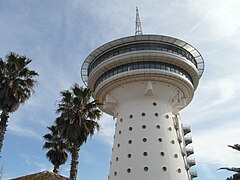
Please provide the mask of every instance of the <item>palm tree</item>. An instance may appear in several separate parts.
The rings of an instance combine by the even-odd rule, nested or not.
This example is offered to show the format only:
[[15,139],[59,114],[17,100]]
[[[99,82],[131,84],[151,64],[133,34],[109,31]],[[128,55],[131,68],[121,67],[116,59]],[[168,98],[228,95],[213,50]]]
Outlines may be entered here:
[[[240,168],[233,167],[231,168],[227,167],[223,167],[218,169],[219,170],[226,170],[236,172],[232,177],[227,178],[227,180],[240,180]],[[228,147],[230,147],[238,151],[240,151],[240,144],[235,144],[233,145],[228,145]]]
[[0,153],[2,148],[3,144],[4,137],[8,123],[9,113],[15,112],[21,104],[25,102],[26,100],[30,98],[31,94],[35,91],[33,89],[37,82],[33,77],[38,76],[38,73],[30,69],[26,66],[32,61],[25,56],[21,56],[12,52],[7,56],[5,61],[0,58],[0,109],[1,113],[0,130]]
[[66,141],[66,140],[62,138],[56,126],[49,126],[51,127],[46,127],[52,132],[43,136],[43,137],[45,140],[46,141],[43,146],[44,149],[49,149],[49,150],[46,154],[46,156],[49,160],[54,166],[53,172],[57,174],[59,173],[59,169],[60,165],[65,164],[69,155],[65,151],[69,149],[69,146]]
[[56,123],[62,134],[68,141],[72,145],[71,152],[72,157],[71,162],[70,176],[70,180],[76,180],[79,155],[80,148],[83,143],[86,142],[89,136],[91,137],[94,134],[95,130],[99,130],[99,125],[97,121],[101,115],[101,111],[96,107],[101,104],[97,101],[91,99],[92,95],[91,90],[86,88],[80,87],[76,84],[69,90],[63,91],[61,93],[62,98],[58,105],[57,112],[61,115],[57,118]]

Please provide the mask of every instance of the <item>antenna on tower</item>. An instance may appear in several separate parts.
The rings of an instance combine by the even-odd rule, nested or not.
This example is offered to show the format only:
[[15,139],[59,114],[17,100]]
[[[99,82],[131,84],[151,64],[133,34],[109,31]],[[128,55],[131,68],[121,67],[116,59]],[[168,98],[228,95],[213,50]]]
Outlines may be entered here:
[[136,6],[136,23],[135,21],[136,25],[135,30],[135,35],[142,35],[143,34],[141,25],[140,18],[138,11],[138,9]]

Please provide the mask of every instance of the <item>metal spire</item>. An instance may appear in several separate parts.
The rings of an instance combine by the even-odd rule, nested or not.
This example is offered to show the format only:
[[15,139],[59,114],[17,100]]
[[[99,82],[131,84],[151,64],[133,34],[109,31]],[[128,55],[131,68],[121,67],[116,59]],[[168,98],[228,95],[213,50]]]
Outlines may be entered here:
[[135,31],[135,35],[142,35],[143,34],[141,25],[140,18],[138,11],[138,9],[136,6],[136,20],[135,24],[136,22]]

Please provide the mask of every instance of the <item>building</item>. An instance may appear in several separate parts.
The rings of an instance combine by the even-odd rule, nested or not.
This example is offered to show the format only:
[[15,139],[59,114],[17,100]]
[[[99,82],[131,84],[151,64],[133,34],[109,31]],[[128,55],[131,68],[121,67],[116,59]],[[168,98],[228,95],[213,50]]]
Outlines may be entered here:
[[[82,78],[87,87],[93,90],[95,98],[104,104],[100,109],[116,118],[116,124],[113,149],[109,176],[109,180],[188,180],[197,177],[197,173],[189,169],[195,165],[195,160],[188,157],[193,153],[193,149],[189,145],[192,141],[191,137],[187,135],[190,131],[190,127],[184,127],[181,122],[180,118],[179,111],[188,105],[192,99],[200,78],[204,70],[204,62],[202,57],[198,50],[186,42],[176,38],[160,35],[143,35],[137,32],[135,36],[121,38],[107,43],[94,50],[85,60],[82,67]],[[137,19],[136,24],[140,22],[137,12]]]
[[47,171],[45,171],[37,173],[24,176],[12,179],[10,180],[69,180],[69,179],[63,176]]

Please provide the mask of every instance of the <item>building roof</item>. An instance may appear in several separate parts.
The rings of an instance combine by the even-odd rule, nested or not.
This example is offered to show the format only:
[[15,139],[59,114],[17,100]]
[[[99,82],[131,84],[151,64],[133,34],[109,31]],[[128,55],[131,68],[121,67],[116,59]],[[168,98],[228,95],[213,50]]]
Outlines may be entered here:
[[16,178],[10,179],[11,180],[68,180],[70,179],[63,176],[47,171],[45,171],[37,173],[24,176]]

